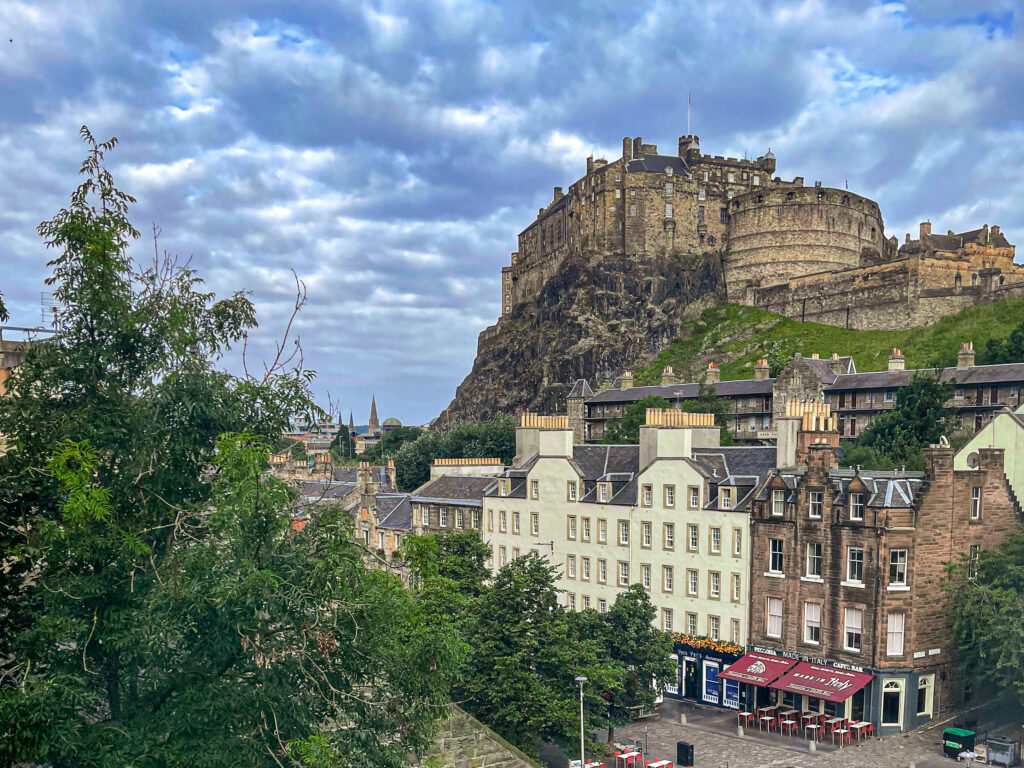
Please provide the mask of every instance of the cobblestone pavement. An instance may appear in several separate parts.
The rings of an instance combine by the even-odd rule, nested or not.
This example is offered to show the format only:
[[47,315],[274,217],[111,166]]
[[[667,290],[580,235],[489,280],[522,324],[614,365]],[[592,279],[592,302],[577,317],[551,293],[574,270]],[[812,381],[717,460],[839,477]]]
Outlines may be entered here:
[[[817,752],[811,753],[806,739],[747,731],[743,738],[736,736],[736,715],[719,710],[667,701],[660,714],[615,730],[615,740],[636,739],[642,744],[646,737],[648,748],[648,759],[675,759],[677,740],[692,742],[695,748],[695,768],[882,768],[906,768],[912,764],[918,768],[950,768],[957,764],[941,756],[941,727],[935,726],[906,734],[898,734],[880,739],[869,739],[860,745],[854,744],[841,749],[833,747],[827,742],[817,745]],[[679,713],[687,714],[687,724],[679,724]]]

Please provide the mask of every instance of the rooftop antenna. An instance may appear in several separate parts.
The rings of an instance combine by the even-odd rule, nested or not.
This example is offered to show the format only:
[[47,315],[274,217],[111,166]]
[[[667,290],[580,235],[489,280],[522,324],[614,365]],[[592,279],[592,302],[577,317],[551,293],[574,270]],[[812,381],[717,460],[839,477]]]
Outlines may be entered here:
[[41,324],[45,327],[56,327],[56,322],[58,309],[57,304],[50,292],[41,292],[40,297],[40,310]]

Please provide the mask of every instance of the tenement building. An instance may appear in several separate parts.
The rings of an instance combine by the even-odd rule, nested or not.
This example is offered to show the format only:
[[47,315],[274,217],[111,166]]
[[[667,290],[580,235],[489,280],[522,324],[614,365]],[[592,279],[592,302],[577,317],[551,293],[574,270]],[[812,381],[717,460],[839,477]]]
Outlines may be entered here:
[[1024,268],[1014,264],[1015,250],[998,226],[933,236],[930,222],[922,222],[918,239],[887,237],[878,203],[848,190],[806,184],[800,175],[787,182],[775,174],[777,158],[769,151],[752,160],[704,154],[697,135],[680,136],[676,153],[664,154],[640,137],[622,139],[622,155],[611,160],[587,157],[585,174],[566,189],[555,187],[552,200],[518,236],[518,246],[501,275],[501,321],[481,337],[494,336],[521,303],[533,299],[572,255],[617,254],[639,259],[653,253],[720,254],[729,301],[761,307],[794,318],[853,328],[903,328],[926,324],[969,305],[1008,296],[1024,296]]
[[771,701],[792,707],[872,723],[879,732],[909,730],[961,705],[965,696],[955,677],[956,650],[949,637],[941,588],[945,563],[963,556],[974,562],[982,548],[994,546],[1021,521],[1021,510],[1005,477],[1003,450],[979,447],[975,469],[954,470],[952,449],[937,446],[927,450],[925,473],[841,469],[837,466],[838,418],[828,403],[790,401],[778,421],[777,468],[768,473],[751,496],[751,585],[749,653],[722,674],[739,682],[747,708]]
[[575,445],[568,418],[523,414],[516,432],[517,453],[512,467],[504,472],[483,499],[485,535],[492,548],[494,570],[530,551],[549,559],[559,570],[558,583],[568,609],[607,611],[619,593],[635,583],[648,590],[663,631],[676,633],[679,677],[668,686],[667,693],[721,706],[738,707],[739,685],[719,683],[718,672],[737,658],[729,649],[743,647],[748,638],[749,500],[761,477],[776,463],[772,446],[722,447],[712,415],[651,409],[640,432],[639,445]]
[[[931,371],[907,369],[901,349],[891,349],[885,371],[858,372],[851,357],[834,354],[828,359],[795,355],[776,378],[770,378],[767,362],[761,359],[755,364],[752,379],[721,381],[716,363],[710,363],[703,382],[713,387],[716,395],[730,401],[732,415],[728,427],[738,441],[773,442],[776,435],[774,423],[788,398],[828,402],[837,418],[837,428],[841,439],[852,439],[865,430],[876,417],[894,407],[898,391],[909,384],[915,374]],[[937,370],[940,379],[955,384],[948,406],[954,410],[965,428],[978,432],[1005,408],[1015,409],[1024,403],[1024,363],[976,366],[973,345],[964,341],[957,353],[957,365]],[[578,381],[567,399],[567,411],[573,431],[589,443],[601,441],[607,421],[621,417],[628,406],[647,396],[660,396],[674,405],[699,395],[699,383],[680,383],[670,367],[666,369],[658,386],[633,386],[633,375],[626,371],[609,388],[587,398],[590,388],[585,380]]]

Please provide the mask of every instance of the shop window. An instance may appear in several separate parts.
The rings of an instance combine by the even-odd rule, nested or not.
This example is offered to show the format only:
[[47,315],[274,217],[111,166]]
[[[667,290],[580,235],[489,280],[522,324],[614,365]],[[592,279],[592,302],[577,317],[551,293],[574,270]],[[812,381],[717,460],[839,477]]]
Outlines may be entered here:
[[903,696],[904,687],[902,680],[888,679],[883,682],[881,716],[881,726],[900,726],[902,722]]
[[918,683],[918,688],[916,712],[918,716],[931,716],[933,707],[934,674],[920,676]]

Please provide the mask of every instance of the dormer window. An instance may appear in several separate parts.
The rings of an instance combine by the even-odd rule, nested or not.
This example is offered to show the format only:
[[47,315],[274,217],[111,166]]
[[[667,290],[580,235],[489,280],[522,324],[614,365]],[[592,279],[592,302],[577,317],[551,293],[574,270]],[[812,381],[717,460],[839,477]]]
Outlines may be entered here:
[[671,166],[667,166],[665,170],[666,175],[668,176],[672,176],[673,174],[673,169]]
[[509,480],[505,479],[499,480],[499,495],[504,497],[509,495]]
[[863,520],[865,503],[864,493],[851,493],[849,508],[851,520],[858,521]]
[[609,483],[598,483],[598,502],[605,502],[608,500],[609,492]]
[[779,517],[784,516],[785,502],[785,490],[774,490],[772,493],[772,505],[771,512],[772,516]]

